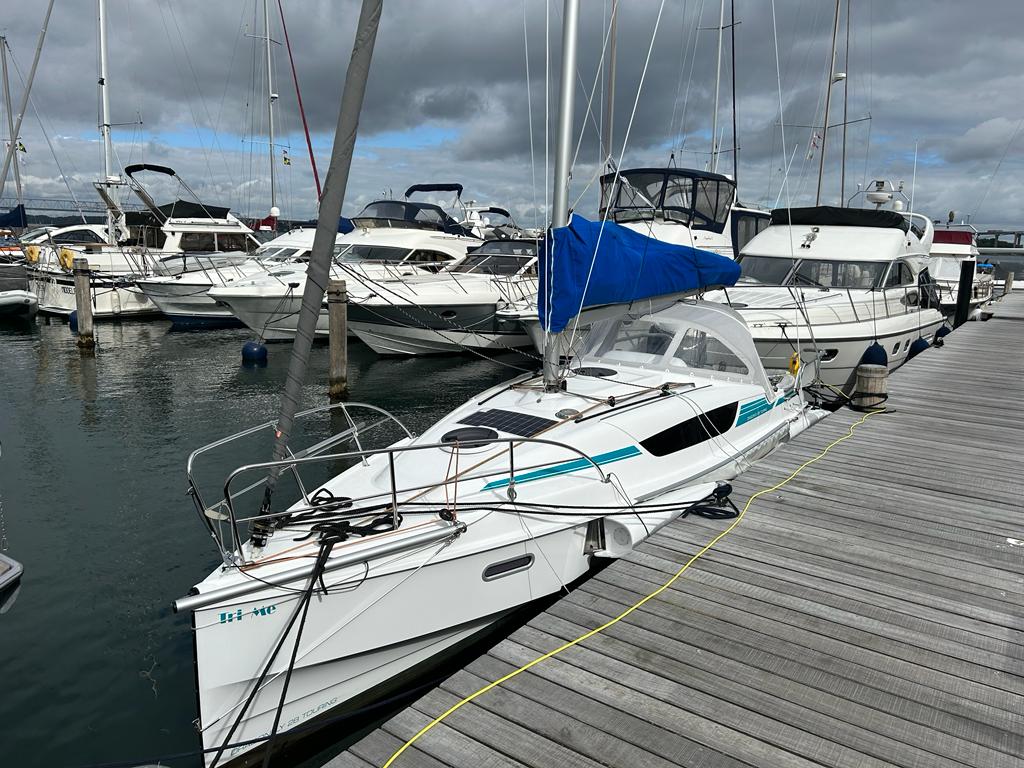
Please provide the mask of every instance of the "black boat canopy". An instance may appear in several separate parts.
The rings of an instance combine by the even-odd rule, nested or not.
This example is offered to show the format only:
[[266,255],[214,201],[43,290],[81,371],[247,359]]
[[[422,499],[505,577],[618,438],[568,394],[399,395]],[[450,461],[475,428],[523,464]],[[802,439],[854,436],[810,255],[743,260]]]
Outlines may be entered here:
[[417,192],[455,192],[457,197],[461,197],[463,190],[463,185],[454,183],[447,184],[442,183],[438,184],[414,184],[407,189],[404,196],[408,198],[413,194]]
[[897,212],[889,210],[878,210],[846,208],[831,206],[816,206],[787,209],[783,208],[771,210],[771,225],[789,225],[841,226],[901,229],[905,233],[909,231],[910,225],[907,219]]

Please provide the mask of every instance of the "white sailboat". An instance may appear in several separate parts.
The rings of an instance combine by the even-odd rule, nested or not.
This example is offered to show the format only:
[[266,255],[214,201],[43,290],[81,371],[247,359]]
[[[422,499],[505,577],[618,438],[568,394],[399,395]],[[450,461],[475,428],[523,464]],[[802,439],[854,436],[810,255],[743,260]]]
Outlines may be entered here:
[[[240,467],[225,482],[223,500],[208,504],[196,479],[202,456],[233,443],[223,440],[191,455],[188,478],[203,521],[221,550],[222,565],[176,603],[176,610],[190,612],[195,635],[199,722],[208,766],[243,757],[264,740],[371,695],[394,677],[494,623],[510,610],[559,589],[586,572],[593,557],[620,557],[677,516],[726,500],[728,489],[720,484],[821,416],[804,406],[794,377],[767,377],[743,321],[733,310],[718,304],[678,301],[678,296],[733,282],[740,272],[733,261],[700,250],[658,243],[613,223],[593,224],[567,214],[578,0],[566,0],[552,238],[557,258],[541,260],[544,323],[553,338],[542,376],[528,374],[479,394],[416,437],[379,407],[338,405],[350,428],[303,451],[288,444],[293,418],[288,397],[280,421],[243,432],[276,431],[279,461]],[[307,351],[322,289],[311,288],[326,276],[327,227],[318,235],[297,338],[293,364]],[[324,461],[351,466],[318,487],[299,482],[299,499],[277,511],[270,500],[279,478],[296,477]],[[356,42],[372,47],[379,2],[365,1]],[[592,328],[584,348],[564,356],[581,313]],[[351,156],[354,116],[343,108],[337,134],[350,140],[334,153]],[[324,207],[342,204],[328,177]],[[349,77],[368,65],[354,55]],[[564,281],[555,291],[544,292],[545,281]],[[589,266],[596,275],[593,282],[578,278]],[[622,273],[635,275],[636,283],[623,286]],[[342,102],[357,111],[362,97]],[[328,454],[346,442],[352,450]],[[376,431],[386,445],[373,446]],[[264,500],[249,506],[253,493]]]

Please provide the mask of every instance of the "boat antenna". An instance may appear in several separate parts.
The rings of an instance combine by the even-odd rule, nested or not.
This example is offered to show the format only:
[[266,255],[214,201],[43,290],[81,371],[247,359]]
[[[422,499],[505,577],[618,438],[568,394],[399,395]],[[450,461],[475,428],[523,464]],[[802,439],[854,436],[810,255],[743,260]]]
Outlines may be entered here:
[[[330,272],[330,266],[354,151],[360,114],[364,99],[368,74],[380,20],[383,0],[363,0],[351,56],[346,75],[330,161],[325,179],[319,214],[295,336],[276,430],[273,460],[281,463],[289,452],[289,441],[305,378],[316,325]],[[260,515],[268,514],[280,467],[271,467],[267,480]],[[271,521],[259,521],[253,525],[252,539],[255,546],[263,546],[272,525]]]
[[21,101],[12,133],[11,141],[5,153],[2,170],[0,170],[0,198],[2,196],[8,173],[18,147],[15,137],[20,135],[23,118],[27,110],[32,86],[40,58],[48,26],[55,0],[49,1],[40,32],[33,60],[24,88]]
[[[559,108],[556,124],[556,145],[553,188],[551,229],[568,225],[568,190],[574,104],[578,33],[579,0],[564,0],[563,16],[562,57],[559,88]],[[543,365],[543,376],[545,389],[551,391],[559,388],[559,354],[561,333],[546,337]],[[552,259],[550,234],[545,258]]]
[[294,84],[299,112],[303,128],[318,200],[318,202],[322,194],[320,179],[312,146],[308,124],[304,108],[295,65],[284,15],[282,0],[278,0],[278,6],[285,43]]
[[815,205],[820,205],[822,184],[830,105],[832,87],[835,76],[835,67],[837,36],[840,14],[841,0],[836,0],[828,80],[826,86],[826,96],[821,145],[819,159],[819,166],[816,197]]
[[717,172],[719,142],[718,135],[718,120],[722,51],[724,24],[725,0],[721,0],[720,7],[720,18],[718,28],[717,66],[716,73],[714,108],[712,118],[711,172]]

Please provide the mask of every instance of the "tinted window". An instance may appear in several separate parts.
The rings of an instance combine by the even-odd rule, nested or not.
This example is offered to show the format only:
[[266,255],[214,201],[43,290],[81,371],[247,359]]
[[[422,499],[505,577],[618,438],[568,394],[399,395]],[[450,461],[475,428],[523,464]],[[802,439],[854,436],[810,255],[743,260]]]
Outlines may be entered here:
[[185,233],[181,236],[180,247],[184,252],[212,252],[216,250],[215,237],[214,233],[197,232],[199,233]]
[[741,276],[740,281],[745,282],[754,282],[769,285],[782,285],[795,263],[795,259],[745,255],[740,257]]
[[79,230],[71,232],[63,233],[52,238],[52,242],[59,244],[73,244],[104,243],[103,238],[96,233],[90,230]]
[[252,250],[250,239],[242,233],[230,233],[226,234],[217,234],[217,241],[218,250],[223,251],[237,251],[246,252]]
[[502,255],[484,254],[473,254],[452,271],[460,273],[470,273],[500,275],[517,275],[530,259],[523,257],[518,257]]
[[790,284],[797,285],[843,288],[856,288],[869,289],[878,284],[887,265],[883,262],[857,262],[803,259],[790,280]]
[[672,426],[642,441],[641,445],[654,456],[664,456],[699,444],[731,429],[737,412],[737,402],[717,408]]
[[341,260],[347,263],[368,261],[386,263],[398,263],[404,260],[410,251],[403,248],[357,244],[349,247],[341,256]]
[[434,264],[452,260],[451,256],[444,253],[433,251],[420,249],[412,252],[406,261],[418,263]]

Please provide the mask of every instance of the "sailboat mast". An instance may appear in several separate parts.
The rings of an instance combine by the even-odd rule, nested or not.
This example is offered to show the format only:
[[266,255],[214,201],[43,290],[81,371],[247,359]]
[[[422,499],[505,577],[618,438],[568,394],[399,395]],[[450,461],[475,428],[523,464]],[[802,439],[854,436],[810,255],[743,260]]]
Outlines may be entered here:
[[609,42],[607,69],[606,98],[605,119],[603,125],[603,131],[604,135],[602,139],[603,150],[606,160],[606,165],[610,164],[613,153],[612,143],[613,139],[615,89],[616,69],[616,47],[618,0],[612,0],[610,19]]
[[849,66],[850,38],[850,2],[847,0],[846,9],[846,40],[844,56],[844,72],[846,76],[844,83],[842,141],[841,164],[841,185],[840,206],[845,207],[846,202],[845,193],[845,169],[847,142],[848,104]]
[[273,79],[269,14],[269,0],[263,0],[263,6],[268,97],[267,102],[268,134],[270,178],[270,204],[272,209],[276,207],[276,177],[274,133],[273,106],[277,97],[273,87]]
[[[568,192],[574,111],[575,79],[577,61],[579,0],[564,0],[562,46],[562,59],[559,86],[560,90],[556,129],[556,141],[551,228],[565,227],[569,221]],[[550,391],[558,388],[559,366],[560,333],[547,340],[544,350],[543,375],[545,389]]]
[[[98,0],[99,54],[99,78],[98,83],[101,107],[100,130],[103,145],[104,167],[104,182],[109,183],[114,180],[120,181],[114,171],[114,162],[111,132],[110,107],[107,78],[108,74],[107,30],[106,25],[106,0]],[[107,206],[107,235],[109,244],[116,244],[117,240],[116,226],[114,212]]]
[[721,0],[720,7],[720,19],[718,29],[718,37],[717,60],[714,106],[712,120],[712,144],[711,167],[712,172],[717,172],[718,158],[718,121],[722,52],[724,25],[725,0]]
[[819,167],[815,205],[820,205],[827,135],[832,86],[835,75],[835,68],[837,37],[839,22],[841,0],[836,0],[829,70],[826,92],[825,110],[819,160]]
[[[38,65],[49,21],[55,0],[49,0],[42,27],[39,36],[32,64],[25,84],[20,106],[14,127],[13,134],[20,135],[22,120],[27,109],[31,90]],[[2,170],[0,170],[0,196],[2,196],[8,173],[16,148],[13,142],[7,149],[4,159]]]
[[[15,133],[12,103],[10,92],[7,56],[7,38],[0,35],[0,71],[2,71],[2,80],[4,104],[11,146],[17,151],[18,138]],[[18,205],[23,204],[23,198],[19,164],[15,160],[14,165],[14,175]]]
[[568,222],[568,191],[572,142],[572,132],[574,112],[575,78],[577,55],[577,30],[579,10],[579,0],[565,0],[564,4],[559,106],[556,129],[556,144],[551,227],[556,228],[566,226]]
[[[340,213],[344,202],[367,80],[382,10],[382,0],[363,0],[350,61],[346,74],[330,162],[325,179],[318,220],[286,380],[277,427],[273,458],[279,462],[287,457],[291,433],[306,377],[309,356],[319,314],[328,280]],[[261,514],[268,513],[280,469],[274,466],[267,477]],[[253,525],[252,540],[257,545],[264,541],[273,526],[258,521]]]
[[733,180],[738,189],[738,141],[737,118],[736,85],[736,47],[735,32],[736,28],[735,7],[735,0],[730,0],[730,26],[731,42],[730,46],[731,58],[731,85],[733,152]]

